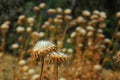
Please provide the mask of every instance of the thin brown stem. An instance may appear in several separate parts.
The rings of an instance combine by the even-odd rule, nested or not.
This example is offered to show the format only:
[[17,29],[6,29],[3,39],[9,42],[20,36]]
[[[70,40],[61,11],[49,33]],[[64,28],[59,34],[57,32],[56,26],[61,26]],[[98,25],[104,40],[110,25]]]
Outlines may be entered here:
[[41,67],[40,78],[39,80],[42,80],[43,71],[44,63],[44,56],[42,56],[41,59]]
[[56,76],[55,74],[55,80],[58,80],[58,62],[56,62],[55,65],[55,72]]
[[66,25],[66,27],[63,33],[62,41],[64,41],[65,37],[67,33],[68,27],[68,25]]
[[111,40],[111,44],[109,44],[107,53],[109,53],[109,50],[113,42],[117,32],[119,28],[119,25],[116,26],[118,27],[116,27]]

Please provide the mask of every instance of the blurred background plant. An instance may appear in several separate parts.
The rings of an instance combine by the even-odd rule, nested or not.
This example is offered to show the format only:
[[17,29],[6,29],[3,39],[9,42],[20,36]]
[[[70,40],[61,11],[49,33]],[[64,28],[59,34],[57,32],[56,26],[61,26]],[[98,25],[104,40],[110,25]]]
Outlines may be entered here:
[[[1,14],[0,27],[0,65],[2,71],[0,75],[4,80],[9,77],[13,79],[21,80],[25,78],[25,80],[36,80],[39,78],[39,72],[43,72],[43,78],[47,80],[55,79],[59,78],[69,80],[79,79],[86,80],[98,80],[96,79],[102,80],[111,78],[113,80],[120,79],[119,75],[120,53],[119,49],[120,35],[119,29],[120,23],[120,14],[118,6],[119,6],[119,0],[115,1],[111,0],[112,4],[107,0],[96,1],[94,0],[89,1],[87,0],[58,0],[60,1],[54,0],[26,0],[1,0],[0,5]],[[66,54],[64,55],[61,53],[58,54],[54,52],[52,54],[45,57],[44,70],[38,71],[40,70],[38,66],[41,66],[41,60],[36,60],[34,56],[28,57],[29,55],[27,54],[30,48],[31,48],[40,40],[48,40],[56,45],[58,50]],[[48,63],[51,58],[53,62],[57,62],[57,66],[57,70],[61,70],[57,76],[53,75],[54,73],[58,73],[58,71],[54,72],[55,66],[53,63]],[[64,63],[65,64],[58,63],[65,60],[65,56],[67,53],[69,60]],[[111,72],[106,78],[105,72],[109,72],[107,69]],[[5,74],[12,74],[13,75],[8,76]],[[46,49],[46,50],[51,52],[52,47],[50,50]],[[8,56],[7,54],[12,54],[12,56]],[[35,56],[36,52],[35,50],[35,54],[31,53]],[[18,70],[15,72],[13,71]],[[40,53],[40,51],[37,52]],[[75,73],[75,75],[72,74]],[[9,61],[6,60],[11,60]],[[35,75],[35,79],[34,78]]]

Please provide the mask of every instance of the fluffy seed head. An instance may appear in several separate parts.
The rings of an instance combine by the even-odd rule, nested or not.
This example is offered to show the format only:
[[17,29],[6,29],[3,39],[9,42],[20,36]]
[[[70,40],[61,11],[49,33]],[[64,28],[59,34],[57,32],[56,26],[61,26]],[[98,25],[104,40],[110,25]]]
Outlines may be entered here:
[[55,45],[52,43],[48,41],[46,41],[40,40],[42,41],[38,41],[35,45],[34,48],[29,51],[29,53],[35,56],[41,56],[46,55],[52,52],[57,50]]

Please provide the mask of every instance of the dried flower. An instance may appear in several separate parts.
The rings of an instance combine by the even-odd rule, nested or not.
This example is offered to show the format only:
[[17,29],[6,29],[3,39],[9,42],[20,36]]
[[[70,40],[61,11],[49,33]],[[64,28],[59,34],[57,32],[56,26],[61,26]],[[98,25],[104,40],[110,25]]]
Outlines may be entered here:
[[57,50],[55,45],[52,43],[48,41],[46,41],[40,40],[42,41],[38,41],[35,45],[34,48],[29,51],[29,53],[35,56],[41,56],[46,55],[52,52]]
[[50,55],[50,60],[53,62],[62,62],[66,60],[67,59],[67,55],[61,52],[52,52]]

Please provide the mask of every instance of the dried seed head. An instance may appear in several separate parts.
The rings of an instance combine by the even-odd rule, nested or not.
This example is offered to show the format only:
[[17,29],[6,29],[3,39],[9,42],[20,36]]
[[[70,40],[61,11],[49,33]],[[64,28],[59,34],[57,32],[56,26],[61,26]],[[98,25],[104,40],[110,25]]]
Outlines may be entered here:
[[19,48],[19,44],[15,43],[13,44],[12,44],[11,48],[14,49],[18,49]]
[[66,80],[66,79],[62,77],[63,78],[59,78],[59,80]]
[[38,80],[39,78],[39,74],[34,74],[31,79],[32,80]]
[[120,63],[120,52],[119,50],[116,54],[115,58],[115,62],[118,63]]
[[18,20],[22,21],[25,20],[26,16],[24,15],[20,15],[18,18]]
[[63,12],[62,8],[57,8],[56,11],[59,15],[60,14]]
[[93,19],[98,19],[99,18],[97,14],[96,16],[95,14],[91,16],[90,19],[95,20]]
[[8,30],[9,29],[9,25],[4,23],[5,24],[2,24],[0,28],[3,30]]
[[59,48],[60,50],[63,46],[63,41],[58,40],[57,43],[58,50]]
[[64,17],[61,15],[57,15],[56,18],[58,19],[62,19]]
[[63,47],[62,52],[66,52],[67,50],[68,49],[64,48]]
[[56,10],[54,9],[48,9],[47,13],[51,15],[56,13]]
[[74,20],[70,22],[71,27],[72,26],[76,26],[76,24],[77,24],[75,20]]
[[41,38],[45,36],[45,33],[44,32],[40,32],[39,35],[40,39]]
[[91,15],[90,11],[86,10],[85,9],[82,13],[83,16],[88,17]]
[[95,10],[94,9],[93,14],[98,15],[99,15],[100,12],[98,10]]
[[87,26],[86,29],[88,31],[94,31],[94,30],[93,26]]
[[39,7],[42,9],[46,7],[46,4],[44,3],[40,3]]
[[107,18],[107,17],[106,13],[102,11],[102,12],[99,13],[99,16],[105,19]]
[[72,38],[73,38],[78,34],[75,32],[71,32],[73,33],[69,36]]
[[64,12],[64,14],[68,14],[66,15],[71,14],[72,10],[71,12],[71,9],[65,9]]
[[29,24],[33,24],[35,20],[34,19],[33,17],[29,17],[28,16],[27,21]]
[[67,15],[66,14],[64,18],[66,21],[70,21],[72,18],[72,16]]
[[29,68],[28,73],[32,75],[35,74],[35,70],[34,69],[30,69]]
[[19,63],[20,66],[22,66],[26,64],[26,61],[24,60],[20,60]]
[[110,44],[111,43],[110,39],[106,38],[104,40],[105,43]]
[[4,24],[10,25],[11,23],[9,20],[7,21],[5,21]]
[[76,30],[80,35],[84,36],[86,34],[86,30],[85,29],[81,27],[77,27]]
[[32,28],[31,27],[27,27],[26,30],[28,32],[32,32]]
[[38,12],[40,10],[39,7],[36,6],[33,8],[34,12]]
[[100,29],[104,29],[106,27],[106,23],[100,23],[99,26]]
[[35,39],[39,38],[39,33],[37,32],[32,32],[31,36],[34,40]]
[[79,16],[78,18],[77,16],[76,22],[79,23],[83,23],[87,21],[81,16]]
[[21,33],[25,31],[25,28],[21,26],[18,26],[16,29],[17,34],[18,33]]
[[96,64],[95,66],[94,64],[94,70],[101,70],[102,66],[101,68],[101,65]]
[[71,53],[69,54],[73,53],[73,49],[69,48],[67,51],[67,53]]
[[61,52],[53,52],[50,54],[50,58],[52,62],[63,62],[67,59],[67,55]]
[[62,19],[55,18],[54,21],[57,25],[58,24],[62,23]]
[[95,34],[91,31],[89,31],[87,34],[88,37],[91,37]]
[[70,43],[68,44],[72,43],[72,39],[70,38],[68,38],[67,41],[67,43]]
[[26,72],[29,70],[29,67],[25,65],[25,66],[22,67],[22,69],[25,73]]
[[40,56],[46,55],[51,53],[52,52],[57,50],[56,46],[52,43],[48,41],[46,41],[40,40],[42,41],[38,41],[33,48],[33,49],[30,50],[29,53],[32,54],[32,55],[37,57]]
[[117,18],[120,18],[120,12],[117,12],[116,15]]

